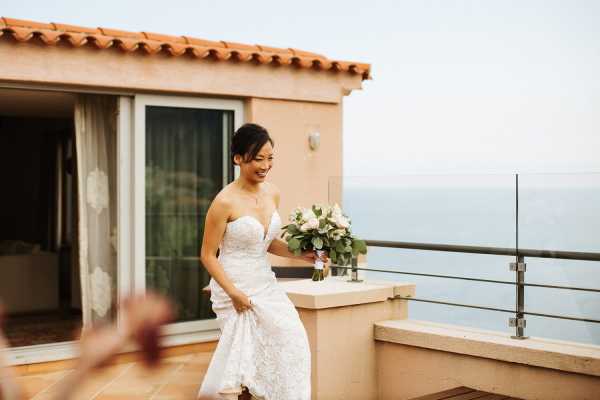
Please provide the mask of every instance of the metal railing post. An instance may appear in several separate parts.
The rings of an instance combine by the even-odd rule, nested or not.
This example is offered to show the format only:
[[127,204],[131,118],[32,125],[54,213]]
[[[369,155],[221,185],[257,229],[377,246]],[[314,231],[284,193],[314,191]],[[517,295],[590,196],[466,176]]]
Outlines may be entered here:
[[351,272],[351,278],[348,282],[361,282],[364,280],[358,279],[358,268],[357,270],[358,264],[358,258],[354,256],[353,255],[351,262],[351,267],[352,265]]
[[524,317],[525,308],[524,304],[525,300],[525,279],[526,265],[524,256],[517,256],[517,262],[510,264],[510,270],[516,273],[515,279],[516,281],[516,298],[515,317],[509,319],[509,327],[515,327],[515,335],[510,336],[515,339],[526,339],[527,337],[524,333],[526,326],[526,321]]

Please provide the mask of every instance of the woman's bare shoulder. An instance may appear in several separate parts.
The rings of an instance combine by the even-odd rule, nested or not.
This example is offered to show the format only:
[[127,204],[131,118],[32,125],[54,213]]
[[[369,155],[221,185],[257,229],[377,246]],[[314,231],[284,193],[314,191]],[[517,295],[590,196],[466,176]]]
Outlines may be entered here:
[[279,207],[280,199],[280,190],[275,184],[270,182],[266,182],[265,185],[265,190],[266,188],[268,194],[272,197],[277,207]]
[[231,213],[234,205],[234,196],[232,192],[232,188],[228,184],[217,194],[211,203],[210,208],[212,211],[227,219]]

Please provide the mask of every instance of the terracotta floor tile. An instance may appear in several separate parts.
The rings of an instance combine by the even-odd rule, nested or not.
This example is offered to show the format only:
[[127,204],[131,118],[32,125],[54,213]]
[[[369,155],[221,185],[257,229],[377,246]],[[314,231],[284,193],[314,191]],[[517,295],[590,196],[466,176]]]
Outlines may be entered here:
[[124,385],[129,386],[138,384],[146,384],[150,382],[154,384],[163,384],[168,382],[170,376],[171,376],[185,365],[181,363],[172,363],[174,364],[163,363],[156,369],[150,370],[138,364],[134,365],[114,382],[113,385]]
[[26,394],[26,397],[30,398],[50,387],[53,383],[52,381],[46,380],[42,377],[32,377],[28,376],[28,377],[19,378],[18,380],[20,385],[22,386]]
[[197,353],[193,355],[189,362],[196,363],[200,362],[201,363],[210,363],[211,360],[213,355],[213,352],[203,352],[201,353]]
[[186,355],[177,356],[165,358],[163,360],[164,363],[180,363],[187,362],[191,360],[195,357],[195,354],[188,354]]
[[[99,371],[84,382],[76,391],[73,397],[74,400],[88,400],[103,390],[108,385],[129,368],[131,368],[131,364],[119,364],[121,365],[112,366],[103,370]],[[55,392],[58,386],[53,386],[53,387],[36,397],[35,400],[44,400],[51,397]]]
[[111,385],[103,390],[98,396],[98,398],[105,396],[129,396],[133,399],[141,398],[148,399],[152,397],[163,386],[159,384],[149,384],[145,384],[131,385],[130,386],[120,385]]
[[175,374],[172,379],[169,379],[169,383],[181,383],[188,384],[199,383],[203,380],[205,373],[196,371],[187,371],[182,369]]
[[[154,370],[148,370],[139,363],[124,363],[111,366],[98,371],[85,382],[77,391],[72,400],[118,400],[122,399],[133,400],[141,399],[148,400],[194,400],[200,386],[213,353],[208,351],[164,358],[160,366]],[[30,398],[34,400],[51,400],[59,381],[69,374],[72,370],[57,371],[23,376],[18,379],[25,387]]]
[[162,398],[167,398],[175,400],[189,400],[194,399],[197,394],[199,389],[199,385],[191,384],[177,384],[173,383],[165,386],[153,397],[153,399]]
[[18,384],[22,386],[26,394],[30,398],[46,390],[52,386],[68,373],[68,371],[58,371],[50,373],[30,375],[19,377],[17,379]]

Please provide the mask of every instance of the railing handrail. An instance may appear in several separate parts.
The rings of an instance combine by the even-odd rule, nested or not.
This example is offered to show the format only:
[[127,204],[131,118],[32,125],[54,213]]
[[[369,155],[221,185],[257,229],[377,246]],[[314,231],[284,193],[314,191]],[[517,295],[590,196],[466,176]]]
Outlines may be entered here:
[[421,250],[483,254],[495,255],[518,256],[541,258],[563,259],[593,261],[600,261],[600,253],[567,251],[514,248],[509,248],[482,246],[475,246],[413,242],[387,241],[379,240],[365,240],[367,246]]
[[550,250],[508,248],[480,246],[453,245],[449,244],[370,240],[365,240],[367,246],[403,249],[435,251],[496,255],[515,256],[518,262],[510,264],[511,270],[516,272],[516,281],[512,283],[505,281],[445,275],[365,268],[359,268],[357,264],[357,258],[353,256],[352,267],[338,267],[351,271],[352,281],[358,281],[357,276],[358,270],[393,273],[475,281],[504,284],[512,284],[516,287],[517,295],[516,309],[512,310],[471,304],[449,302],[430,299],[415,298],[411,296],[405,297],[397,297],[406,300],[494,311],[514,313],[516,318],[509,318],[510,326],[516,327],[516,334],[510,337],[517,339],[523,339],[528,338],[524,335],[525,321],[524,316],[528,315],[584,322],[600,323],[600,319],[584,318],[572,316],[526,311],[524,305],[524,290],[526,286],[532,286],[557,289],[578,290],[599,293],[599,289],[525,283],[524,276],[526,268],[525,257],[561,259],[595,261],[600,261],[600,253]]

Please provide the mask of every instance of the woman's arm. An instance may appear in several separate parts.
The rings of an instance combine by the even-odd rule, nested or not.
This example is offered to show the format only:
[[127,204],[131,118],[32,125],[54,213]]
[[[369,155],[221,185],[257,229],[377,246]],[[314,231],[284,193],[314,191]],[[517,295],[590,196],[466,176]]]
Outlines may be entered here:
[[205,221],[203,238],[200,255],[202,263],[209,273],[225,291],[227,293],[231,292],[235,287],[225,273],[216,256],[219,244],[223,237],[226,227],[228,216],[228,205],[221,201],[215,200],[208,210]]
[[307,251],[298,256],[294,255],[291,251],[289,251],[287,243],[279,238],[275,238],[271,243],[268,249],[268,252],[281,257],[285,257],[289,258],[300,259],[312,263],[314,262],[315,258],[314,252]]
[[226,274],[216,255],[218,247],[224,235],[229,214],[229,205],[225,202],[219,199],[215,199],[209,209],[205,221],[203,240],[200,257],[202,263],[211,276],[231,298],[234,306],[237,311],[243,311],[251,307],[250,301],[246,295],[235,286]]

